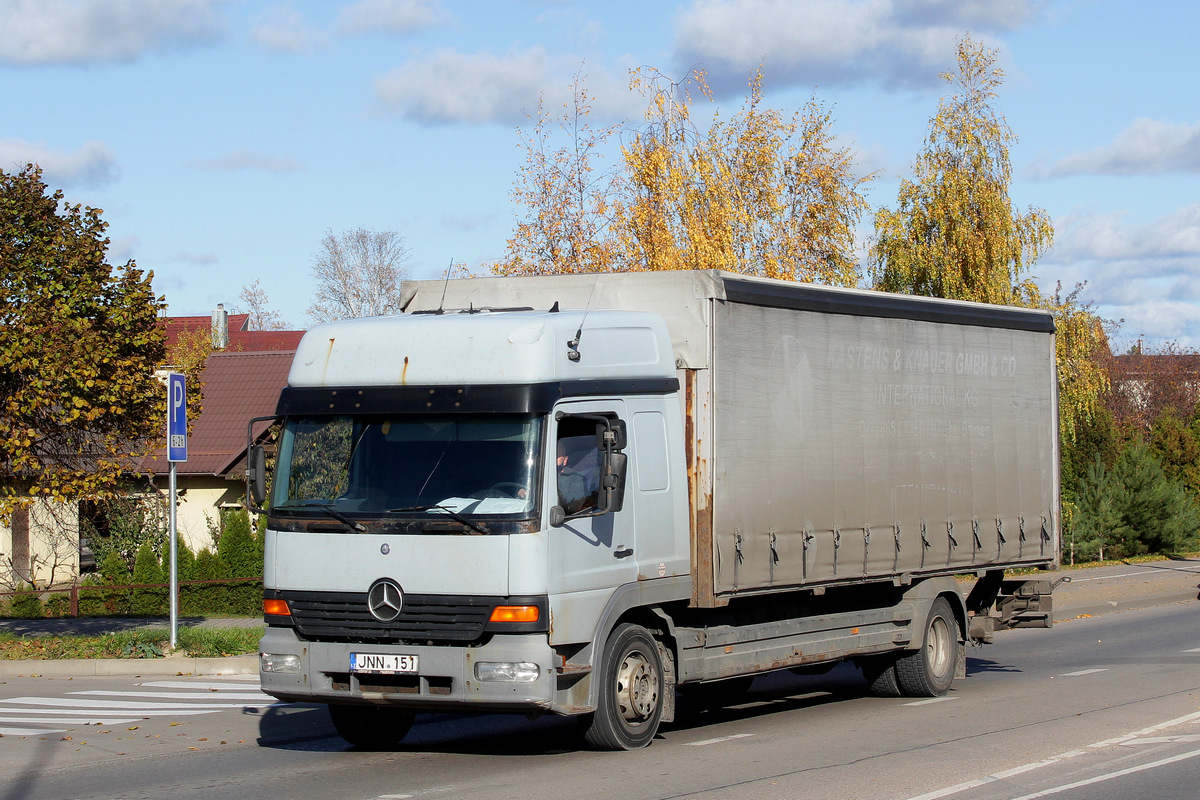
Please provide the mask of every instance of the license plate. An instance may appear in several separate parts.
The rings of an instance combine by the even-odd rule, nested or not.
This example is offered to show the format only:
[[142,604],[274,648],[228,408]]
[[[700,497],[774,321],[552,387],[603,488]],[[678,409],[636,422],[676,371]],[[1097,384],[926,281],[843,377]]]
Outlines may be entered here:
[[418,656],[413,655],[350,653],[350,668],[352,672],[381,674],[410,674],[418,672]]

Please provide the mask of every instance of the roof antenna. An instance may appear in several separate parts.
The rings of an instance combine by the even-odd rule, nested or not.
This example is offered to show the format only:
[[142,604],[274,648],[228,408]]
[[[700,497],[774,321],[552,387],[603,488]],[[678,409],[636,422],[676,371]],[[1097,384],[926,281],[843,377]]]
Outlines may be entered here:
[[444,313],[444,306],[445,298],[450,278],[450,274],[454,266],[454,261],[452,257],[450,263],[444,274],[444,281],[443,290],[436,314],[440,315]]
[[594,277],[593,284],[586,306],[574,339],[567,342],[568,350],[567,356],[569,361],[574,362],[579,362],[581,357],[578,347],[581,339],[582,329],[586,321],[586,317],[590,311],[591,302],[599,280],[598,275]]

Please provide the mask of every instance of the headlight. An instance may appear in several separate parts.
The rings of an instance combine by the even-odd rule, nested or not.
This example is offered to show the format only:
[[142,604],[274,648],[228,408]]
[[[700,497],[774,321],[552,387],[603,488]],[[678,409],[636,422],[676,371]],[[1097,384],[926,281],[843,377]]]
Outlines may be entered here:
[[262,672],[273,673],[300,673],[300,656],[293,654],[282,654],[260,653],[260,668]]
[[478,662],[475,666],[475,677],[481,681],[508,682],[518,682],[522,683],[535,682],[539,677],[540,669],[537,664],[526,662]]

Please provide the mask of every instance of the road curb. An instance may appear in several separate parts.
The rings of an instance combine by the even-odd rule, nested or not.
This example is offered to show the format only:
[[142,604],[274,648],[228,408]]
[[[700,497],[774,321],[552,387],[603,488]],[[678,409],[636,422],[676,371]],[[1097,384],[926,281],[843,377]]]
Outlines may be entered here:
[[1135,598],[1118,601],[1099,602],[1071,607],[1054,608],[1054,622],[1059,623],[1081,618],[1097,616],[1117,612],[1187,602],[1195,602],[1199,599],[1195,590],[1184,592],[1177,592],[1168,594]]
[[37,677],[150,676],[203,675],[258,675],[258,655],[251,655],[217,658],[106,659],[60,659],[0,661],[0,678]]

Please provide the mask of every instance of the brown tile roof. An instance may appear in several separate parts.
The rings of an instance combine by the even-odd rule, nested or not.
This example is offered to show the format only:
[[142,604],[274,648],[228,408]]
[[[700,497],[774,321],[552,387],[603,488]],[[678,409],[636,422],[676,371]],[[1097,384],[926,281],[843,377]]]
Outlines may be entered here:
[[[201,377],[204,387],[203,412],[191,427],[188,443],[188,461],[178,464],[177,475],[211,475],[227,477],[244,469],[247,425],[251,418],[273,414],[281,389],[285,386],[293,354],[292,350],[263,352],[217,352],[210,356]],[[166,473],[169,469],[164,449],[160,448],[142,461],[139,472]],[[255,428],[256,439],[266,431],[269,423],[259,422]]]
[[[304,331],[256,331],[248,330],[250,314],[228,314],[229,342],[226,351],[239,351],[243,352],[296,350]],[[183,317],[166,317],[161,319],[166,338],[165,343],[168,350],[174,346],[180,336],[186,332],[202,331],[207,334],[211,332],[212,316],[185,316]]]

